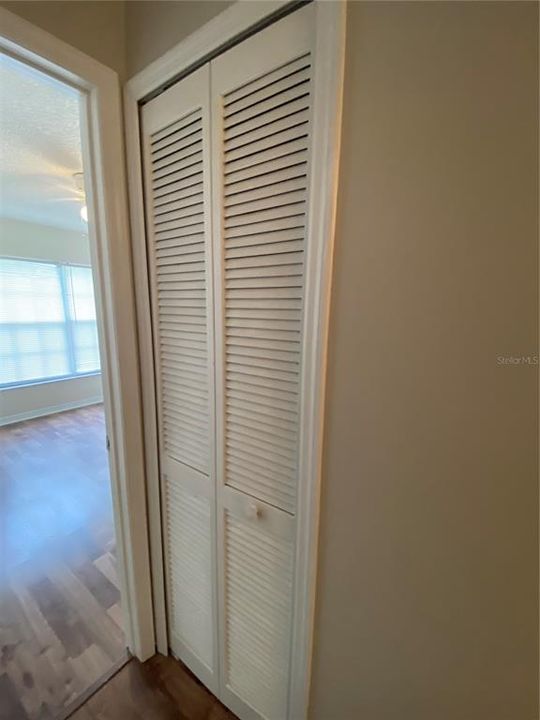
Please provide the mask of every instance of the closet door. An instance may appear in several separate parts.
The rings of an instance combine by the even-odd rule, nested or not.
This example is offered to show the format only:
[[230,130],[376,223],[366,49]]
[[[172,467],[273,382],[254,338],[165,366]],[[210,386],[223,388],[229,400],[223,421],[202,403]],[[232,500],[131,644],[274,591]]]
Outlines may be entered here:
[[216,302],[217,463],[221,699],[242,718],[286,719],[288,712],[298,473],[298,455],[302,378],[305,259],[308,250],[306,227],[310,146],[312,55],[314,7],[306,6],[211,61],[214,219]]
[[213,312],[211,246],[209,115],[209,67],[205,66],[178,83],[143,107],[142,114],[148,264],[150,276],[158,414],[162,520],[169,647],[217,694],[215,523]]

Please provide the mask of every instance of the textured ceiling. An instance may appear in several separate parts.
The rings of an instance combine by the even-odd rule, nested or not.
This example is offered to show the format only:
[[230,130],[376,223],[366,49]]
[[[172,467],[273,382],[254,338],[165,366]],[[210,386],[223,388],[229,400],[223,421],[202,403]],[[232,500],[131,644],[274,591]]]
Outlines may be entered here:
[[83,202],[83,195],[77,188],[73,175],[82,170],[79,112],[80,95],[77,91],[5,55],[0,54],[0,216],[15,218],[85,232],[86,226],[80,218],[80,209]]

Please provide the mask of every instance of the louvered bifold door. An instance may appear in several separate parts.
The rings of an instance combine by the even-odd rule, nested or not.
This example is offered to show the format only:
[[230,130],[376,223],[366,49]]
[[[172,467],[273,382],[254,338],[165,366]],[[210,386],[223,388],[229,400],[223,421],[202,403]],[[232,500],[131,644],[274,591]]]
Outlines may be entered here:
[[216,623],[214,395],[213,366],[213,310],[211,244],[209,114],[209,67],[205,66],[181,81],[143,107],[142,113],[148,262],[150,277],[158,418],[162,520],[169,647],[214,691],[218,693],[217,674]]
[[211,62],[214,220],[217,312],[216,325],[218,531],[220,594],[221,697],[240,717],[285,720],[288,710],[298,473],[298,451],[302,381],[302,356],[309,164],[311,132],[313,8],[308,6],[281,20]]

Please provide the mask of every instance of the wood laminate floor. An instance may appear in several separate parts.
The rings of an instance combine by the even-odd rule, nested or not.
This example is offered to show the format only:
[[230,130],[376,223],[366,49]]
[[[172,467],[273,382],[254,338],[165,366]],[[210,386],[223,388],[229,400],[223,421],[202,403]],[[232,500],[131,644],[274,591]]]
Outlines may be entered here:
[[143,664],[132,658],[126,665],[77,711],[71,716],[71,720],[237,720],[236,716],[229,711],[179,662],[170,657],[157,655]]
[[126,657],[117,577],[112,507],[102,405],[97,405],[0,428],[0,720],[51,720],[65,715],[67,709],[105,674]]

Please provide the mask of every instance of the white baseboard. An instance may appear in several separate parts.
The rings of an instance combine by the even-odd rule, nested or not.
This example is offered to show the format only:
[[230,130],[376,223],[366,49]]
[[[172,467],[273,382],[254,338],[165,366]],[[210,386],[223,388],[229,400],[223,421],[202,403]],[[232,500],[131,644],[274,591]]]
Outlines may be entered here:
[[73,401],[65,403],[37,409],[21,413],[8,416],[0,417],[0,427],[3,426],[23,421],[57,413],[68,410],[76,409],[103,402],[102,396],[97,396],[88,398],[83,401]]

